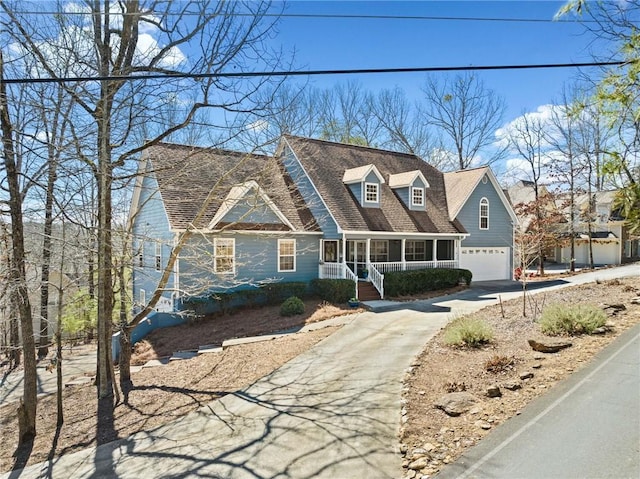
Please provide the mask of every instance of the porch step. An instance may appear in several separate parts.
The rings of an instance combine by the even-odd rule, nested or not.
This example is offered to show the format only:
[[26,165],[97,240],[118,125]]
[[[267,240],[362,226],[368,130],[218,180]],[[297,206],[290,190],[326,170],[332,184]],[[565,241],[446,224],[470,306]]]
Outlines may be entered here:
[[359,281],[358,284],[358,299],[361,301],[365,301],[380,300],[381,298],[377,290],[373,284],[369,282]]

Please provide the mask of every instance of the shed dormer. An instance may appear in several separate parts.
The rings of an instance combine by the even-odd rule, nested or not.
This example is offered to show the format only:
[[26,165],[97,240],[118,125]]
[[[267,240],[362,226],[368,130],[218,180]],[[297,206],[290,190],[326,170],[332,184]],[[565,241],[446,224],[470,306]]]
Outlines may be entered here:
[[421,171],[415,170],[389,176],[389,186],[393,189],[403,202],[408,209],[419,211],[424,211],[426,202],[426,189],[429,188],[429,184]]
[[380,208],[381,186],[385,181],[379,171],[374,165],[371,164],[355,168],[345,170],[343,177],[343,183],[348,186],[352,193],[359,201],[361,206],[365,207]]

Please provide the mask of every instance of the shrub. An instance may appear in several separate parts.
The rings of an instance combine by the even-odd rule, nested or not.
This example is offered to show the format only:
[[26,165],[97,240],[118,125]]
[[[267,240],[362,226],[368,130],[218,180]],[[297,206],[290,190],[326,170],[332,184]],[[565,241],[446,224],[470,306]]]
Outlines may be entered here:
[[266,302],[271,305],[275,305],[293,296],[300,298],[307,296],[307,283],[303,282],[277,282],[275,283],[268,283],[260,286],[260,290],[263,291],[266,296]]
[[318,297],[319,299],[333,303],[345,303],[356,294],[354,281],[347,279],[314,279],[311,283],[311,290],[313,295]]
[[493,337],[491,329],[487,323],[478,319],[467,317],[463,317],[455,320],[446,327],[444,333],[444,341],[446,345],[462,347],[463,346],[474,347],[478,347],[491,341]]
[[549,306],[543,310],[540,320],[540,325],[541,331],[545,334],[553,336],[566,334],[571,335],[588,334],[592,334],[595,329],[605,325],[607,318],[606,313],[601,309],[595,306],[586,304],[572,305],[555,304]]
[[497,374],[512,369],[514,365],[515,361],[513,357],[502,356],[498,355],[494,355],[494,356],[485,362],[485,370]]
[[398,296],[423,293],[429,291],[435,291],[456,286],[463,280],[467,285],[471,283],[472,274],[469,270],[461,269],[451,269],[437,268],[435,269],[429,269],[415,270],[391,272],[385,273],[385,293],[390,296]]
[[292,296],[283,302],[280,309],[280,316],[291,316],[301,314],[305,312],[305,306],[302,300],[296,296]]

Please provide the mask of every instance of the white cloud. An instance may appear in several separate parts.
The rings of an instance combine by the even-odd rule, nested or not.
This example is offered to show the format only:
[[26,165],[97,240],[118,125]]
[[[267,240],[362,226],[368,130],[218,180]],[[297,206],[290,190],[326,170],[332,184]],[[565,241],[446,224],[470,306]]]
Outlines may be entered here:
[[251,132],[254,133],[260,133],[266,131],[269,127],[269,122],[263,119],[259,119],[247,125],[246,130]]

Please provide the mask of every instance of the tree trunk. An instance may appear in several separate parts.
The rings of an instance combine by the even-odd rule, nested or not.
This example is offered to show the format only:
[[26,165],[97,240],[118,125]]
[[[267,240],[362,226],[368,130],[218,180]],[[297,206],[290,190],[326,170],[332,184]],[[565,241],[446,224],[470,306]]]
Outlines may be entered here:
[[31,309],[26,281],[24,238],[22,210],[22,196],[19,184],[19,174],[15,160],[15,152],[12,133],[13,129],[9,115],[4,77],[2,52],[0,50],[0,120],[2,133],[3,153],[6,177],[9,194],[9,207],[11,219],[12,249],[12,255],[10,276],[14,289],[20,318],[24,363],[23,397],[18,408],[19,438],[19,444],[24,444],[32,440],[36,434],[37,377],[36,372],[36,354]]
[[49,286],[51,255],[53,212],[54,189],[56,178],[56,170],[57,162],[50,153],[49,157],[47,186],[45,204],[45,215],[43,231],[42,265],[41,276],[40,313],[40,330],[39,339],[38,358],[42,359],[47,356],[49,344],[49,332],[48,328],[49,318],[48,312],[49,294]]

